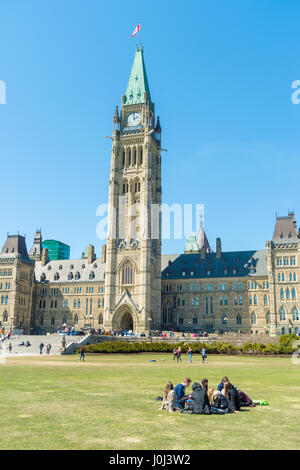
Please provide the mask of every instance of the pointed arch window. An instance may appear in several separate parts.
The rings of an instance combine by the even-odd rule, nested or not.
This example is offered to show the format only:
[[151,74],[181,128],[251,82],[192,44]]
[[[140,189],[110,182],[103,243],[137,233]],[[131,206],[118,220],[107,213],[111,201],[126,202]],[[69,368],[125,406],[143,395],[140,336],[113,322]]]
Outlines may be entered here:
[[128,260],[122,265],[121,272],[121,284],[124,285],[132,285],[134,282],[134,271],[133,266],[130,260]]
[[293,314],[293,321],[298,321],[299,319],[299,312],[297,308],[298,307],[294,307],[292,312]]
[[251,324],[255,325],[257,322],[257,317],[255,312],[253,312],[251,316]]
[[101,314],[100,313],[98,321],[99,325],[103,325],[103,315]]
[[296,292],[295,288],[292,288],[292,299],[296,299]]
[[242,318],[240,314],[238,313],[236,317],[236,323],[237,325],[241,325],[242,323]]
[[282,306],[280,309],[280,321],[285,321],[286,319],[286,311],[284,307]]
[[266,314],[266,324],[268,324],[268,326],[271,322],[271,316],[269,312]]

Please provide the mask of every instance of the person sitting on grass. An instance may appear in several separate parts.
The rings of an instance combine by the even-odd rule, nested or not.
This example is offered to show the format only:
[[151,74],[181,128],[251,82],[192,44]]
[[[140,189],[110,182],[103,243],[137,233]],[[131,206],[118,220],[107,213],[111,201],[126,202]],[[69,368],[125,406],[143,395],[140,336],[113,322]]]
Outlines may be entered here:
[[193,413],[198,414],[224,414],[226,411],[219,409],[210,403],[207,390],[208,388],[208,381],[206,378],[201,381],[201,385],[196,381],[192,386],[193,391],[192,395],[193,405]]
[[[247,406],[251,407],[255,407],[255,405],[252,400],[246,393],[241,390],[238,390],[238,392],[240,400],[240,406],[246,407]],[[224,382],[229,381],[228,377],[224,376],[226,377],[223,377],[221,383],[218,385],[217,390],[221,392],[224,386]],[[235,387],[236,389],[238,388],[236,387]]]
[[174,407],[176,400],[176,393],[173,386],[173,383],[169,381],[166,386],[165,390],[163,394],[163,399],[161,407],[158,409],[162,410],[165,409],[169,411],[170,412],[174,412],[175,408]]
[[224,382],[230,381],[229,380],[227,376],[224,376],[221,381],[219,385],[217,386],[217,390],[221,392],[224,387]]
[[176,396],[177,398],[175,404],[175,408],[180,410],[184,408],[185,401],[189,398],[190,398],[191,395],[186,396],[185,393],[185,388],[190,386],[191,382],[191,379],[187,377],[186,377],[182,383],[177,385],[174,390],[175,390]]
[[192,408],[194,414],[210,414],[211,412],[211,405],[210,405],[207,393],[208,380],[206,379],[202,379],[201,384],[198,382],[194,382],[192,386],[192,390],[193,390],[191,398],[193,399]]
[[221,393],[228,399],[229,405],[229,410],[230,412],[239,413],[240,409],[240,401],[239,394],[236,387],[234,387],[229,381],[225,381],[227,382],[224,382],[224,387]]
[[219,390],[215,390],[212,388],[208,390],[208,395],[212,408],[214,407],[215,408],[222,411],[222,414],[227,413],[229,408],[229,404],[228,400]]

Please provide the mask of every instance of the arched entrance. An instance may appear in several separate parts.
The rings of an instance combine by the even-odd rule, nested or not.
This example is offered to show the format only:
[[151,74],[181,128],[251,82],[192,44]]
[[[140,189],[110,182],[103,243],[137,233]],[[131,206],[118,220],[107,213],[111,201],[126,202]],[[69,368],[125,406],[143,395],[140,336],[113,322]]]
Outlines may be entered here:
[[133,325],[133,320],[132,316],[129,312],[125,312],[121,318],[121,323],[120,327],[123,329],[126,329],[127,331],[132,330],[132,332],[134,328]]
[[137,323],[136,325],[137,318],[128,306],[122,306],[121,308],[116,311],[112,319],[112,329],[123,329],[128,331],[131,330],[136,333],[137,327]]

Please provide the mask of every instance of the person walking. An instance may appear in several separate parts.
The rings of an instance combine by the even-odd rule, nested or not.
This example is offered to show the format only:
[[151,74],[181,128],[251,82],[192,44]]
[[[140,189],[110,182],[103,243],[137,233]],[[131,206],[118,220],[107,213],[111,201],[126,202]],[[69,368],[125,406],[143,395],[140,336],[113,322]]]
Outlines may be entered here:
[[177,350],[177,364],[179,361],[182,362],[181,356],[182,352],[181,348],[180,346]]
[[41,356],[42,355],[44,346],[45,345],[41,342],[39,346],[40,352]]
[[205,359],[207,358],[206,351],[204,347],[203,346],[202,353],[202,362],[205,363],[206,363]]
[[12,351],[12,345],[13,344],[9,343],[8,347],[10,354]]
[[51,349],[51,347],[50,342],[47,346],[46,351],[49,356]]
[[177,349],[176,347],[173,351],[173,359],[174,361],[177,356]]
[[187,353],[189,357],[189,362],[192,363],[192,352],[193,354],[192,349],[190,346],[187,352]]
[[85,347],[82,347],[81,349],[80,360],[80,362],[82,358],[84,363],[85,355]]

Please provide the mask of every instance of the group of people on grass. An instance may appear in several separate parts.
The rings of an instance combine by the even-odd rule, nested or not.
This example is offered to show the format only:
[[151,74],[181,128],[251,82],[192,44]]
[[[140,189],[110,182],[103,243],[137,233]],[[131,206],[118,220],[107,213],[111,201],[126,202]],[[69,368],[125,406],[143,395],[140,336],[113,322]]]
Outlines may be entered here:
[[[181,355],[182,355],[182,351],[181,347],[180,347],[173,349],[173,359],[174,361],[177,357],[177,362],[182,362]],[[203,347],[201,352],[202,358],[202,362],[205,363],[206,361],[207,356],[205,348]],[[190,364],[191,362],[192,364],[192,358],[193,352],[191,347],[189,347],[188,351],[185,353],[188,354]]]
[[185,378],[183,382],[174,387],[172,382],[168,382],[164,391],[162,404],[160,410],[164,409],[173,412],[177,410],[184,413],[205,414],[224,414],[230,412],[238,413],[243,406],[255,406],[252,400],[246,394],[230,383],[229,379],[225,375],[216,390],[213,388],[208,388],[208,379],[204,378],[201,382],[194,382],[192,385],[192,394],[186,394],[186,388],[190,387],[192,382],[190,378]]

